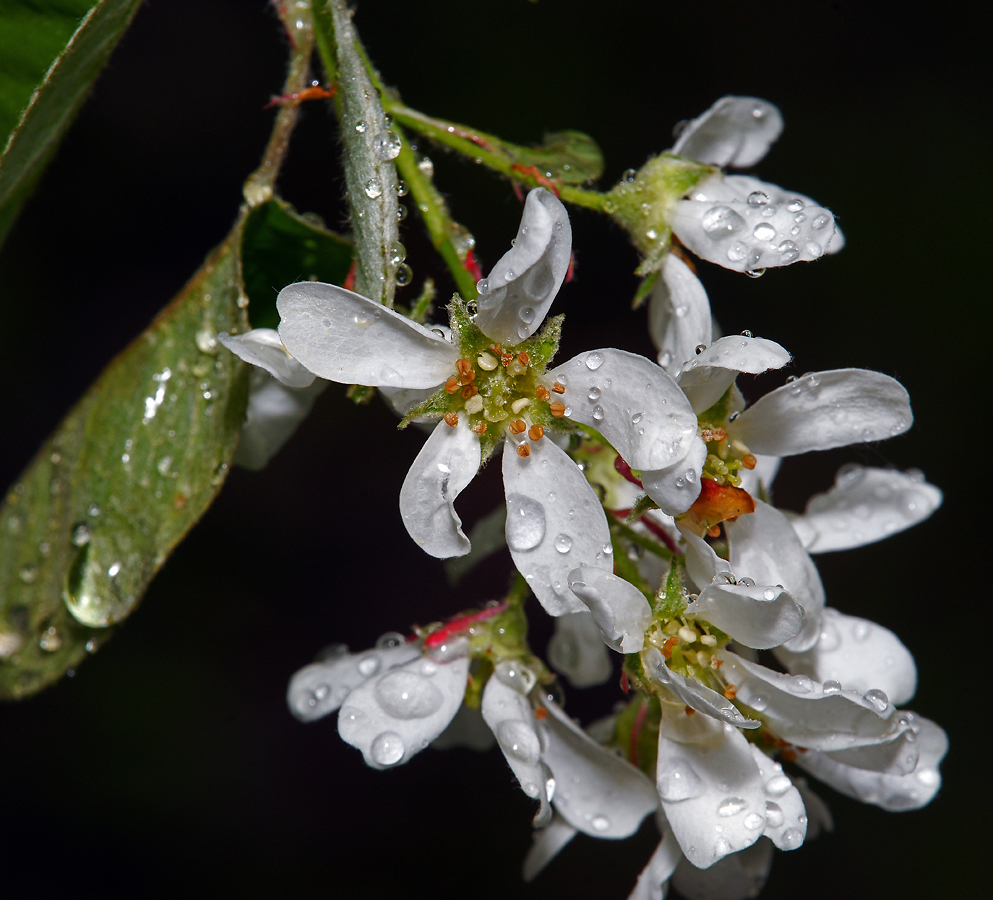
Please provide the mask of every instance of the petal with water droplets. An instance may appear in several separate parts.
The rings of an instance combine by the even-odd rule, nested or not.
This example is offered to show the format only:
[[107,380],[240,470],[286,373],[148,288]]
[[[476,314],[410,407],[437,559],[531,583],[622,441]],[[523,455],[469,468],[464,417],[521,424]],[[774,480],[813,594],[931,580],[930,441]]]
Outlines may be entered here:
[[713,339],[713,326],[709,300],[702,284],[687,264],[672,252],[663,261],[660,278],[650,296],[648,307],[649,332],[659,351],[658,364],[675,377],[683,362],[692,358],[698,345],[709,345]]
[[672,885],[680,895],[688,900],[743,900],[759,896],[769,875],[774,855],[774,847],[771,841],[760,839],[749,847],[726,856],[707,869],[700,869],[684,859],[678,866],[672,878]]
[[714,625],[729,635],[737,642],[753,649],[766,649],[779,646],[797,635],[803,627],[804,612],[787,591],[767,585],[713,584],[703,588],[696,600],[687,606],[686,615],[698,617]]
[[316,377],[287,351],[275,330],[266,328],[257,328],[239,335],[232,335],[222,332],[217,335],[217,341],[244,361],[262,368],[281,383],[292,388],[306,388]]
[[599,629],[588,610],[575,613],[568,613],[555,618],[553,634],[548,643],[548,662],[557,671],[565,675],[571,685],[579,689],[606,683],[613,674],[612,661]]
[[733,335],[720,338],[700,353],[687,359],[677,377],[677,382],[688,398],[695,412],[701,413],[708,409],[721,398],[740,373],[757,374],[782,367],[790,362],[790,354],[778,344],[770,340],[739,335]]
[[628,582],[613,573],[590,567],[579,567],[569,573],[569,587],[587,605],[600,631],[604,642],[613,649],[622,653],[639,653],[644,645],[645,631],[652,619],[652,611],[643,593]]
[[807,831],[807,815],[802,797],[790,778],[783,773],[781,765],[768,757],[753,743],[750,747],[761,777],[767,797],[763,832],[780,850],[794,850],[801,846],[805,839]]
[[647,494],[666,514],[674,516],[684,512],[691,507],[700,494],[702,474],[708,451],[705,443],[698,437],[694,437],[690,443],[689,451],[684,458],[665,468],[657,470],[644,470],[641,475],[641,480]]
[[700,116],[692,120],[683,128],[671,152],[675,154],[723,168],[748,168],[761,161],[783,130],[783,119],[777,107],[759,98],[725,95]]

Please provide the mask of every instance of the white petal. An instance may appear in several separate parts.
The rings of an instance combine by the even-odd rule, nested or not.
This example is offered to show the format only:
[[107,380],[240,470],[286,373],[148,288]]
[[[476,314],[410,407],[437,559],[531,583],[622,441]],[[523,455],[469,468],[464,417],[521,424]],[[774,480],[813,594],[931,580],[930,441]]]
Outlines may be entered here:
[[784,774],[781,765],[768,757],[755,745],[751,743],[750,748],[759,770],[766,796],[765,823],[763,832],[780,850],[793,850],[802,845],[806,836],[808,819],[801,794],[790,778]]
[[415,407],[431,397],[437,390],[437,385],[428,388],[420,389],[412,389],[380,387],[379,392],[389,407],[401,418],[405,416]]
[[906,529],[928,518],[942,503],[942,492],[915,473],[905,473],[897,470],[851,466],[839,471],[834,487],[826,493],[812,497],[803,516],[790,520],[809,552],[816,553],[847,549],[869,544]]
[[699,117],[689,122],[684,128],[671,152],[695,160],[724,168],[730,167],[745,168],[753,166],[765,156],[771,144],[777,140],[783,129],[782,116],[776,107],[766,101],[753,97],[725,96]]
[[420,389],[439,386],[452,374],[459,351],[454,345],[430,330],[371,300],[337,286],[316,282],[302,282],[283,287],[277,298],[277,308],[280,314],[279,337],[292,355],[312,372],[325,379],[347,384],[355,383],[377,387]]
[[249,397],[235,458],[235,464],[251,470],[260,470],[274,457],[309,413],[317,398],[327,386],[327,382],[316,382],[305,388],[288,387],[261,369],[251,371]]
[[429,555],[440,558],[465,555],[470,549],[470,543],[461,529],[461,520],[454,508],[454,501],[475,475],[480,465],[481,453],[479,440],[463,417],[454,428],[443,421],[439,422],[411,466],[401,488],[399,503],[403,522],[411,536]]
[[780,457],[757,454],[753,454],[756,458],[756,466],[753,470],[741,469],[736,473],[741,477],[741,488],[754,497],[759,496],[764,490],[766,494],[771,493],[771,488],[782,461]]
[[720,399],[740,373],[757,374],[786,365],[791,358],[788,352],[778,344],[770,340],[739,335],[722,337],[700,353],[688,359],[684,364],[677,378],[677,382],[688,398],[695,412],[702,413]]
[[571,685],[579,689],[606,683],[613,673],[612,661],[599,629],[588,609],[581,612],[562,615],[554,619],[554,632],[548,644],[548,661],[551,666],[566,677]]
[[776,656],[791,673],[806,675],[817,681],[835,681],[856,692],[863,693],[871,689],[881,689],[895,705],[902,705],[911,699],[916,691],[917,679],[916,667],[912,654],[890,630],[867,620],[844,614],[832,608],[826,608],[823,613],[818,642],[804,653],[795,653],[782,648],[776,651]]
[[905,730],[897,732],[892,739],[882,743],[824,753],[834,761],[854,768],[894,775],[904,775],[913,772],[919,763],[920,749],[916,734],[910,727]]
[[737,688],[736,699],[761,713],[771,731],[781,738],[799,746],[823,750],[837,750],[886,741],[902,727],[895,717],[892,705],[879,708],[870,700],[852,691],[828,688],[803,676],[791,676],[776,672],[726,651],[721,654],[724,661],[722,676]]
[[546,708],[549,714],[538,726],[548,743],[542,757],[551,770],[556,782],[552,801],[556,810],[573,827],[594,837],[616,839],[628,837],[636,832],[645,817],[658,807],[658,798],[653,784],[641,771],[589,737],[570,720],[559,707],[549,703]]
[[578,831],[558,815],[554,815],[551,821],[547,826],[535,830],[532,837],[533,842],[525,857],[522,870],[522,877],[525,882],[531,882],[545,867],[572,839]]
[[439,750],[445,750],[457,747],[462,747],[481,752],[491,749],[495,742],[495,737],[486,724],[479,710],[463,703],[453,719],[439,737],[432,742],[432,748]]
[[738,578],[747,577],[762,585],[782,585],[804,610],[804,626],[800,633],[789,642],[788,649],[798,651],[809,649],[817,640],[825,597],[823,585],[814,563],[804,549],[786,517],[777,510],[759,500],[755,500],[755,512],[740,516],[736,521],[725,523],[732,567]]
[[569,573],[569,587],[588,607],[607,645],[621,653],[631,653],[640,652],[644,645],[645,630],[652,620],[652,611],[647,600],[642,592],[622,578],[598,568],[580,567]]
[[528,194],[520,227],[514,245],[496,264],[487,278],[482,282],[477,300],[478,313],[474,322],[486,335],[496,341],[514,345],[531,336],[541,324],[567,273],[571,255],[571,228],[565,207],[553,194],[542,188],[535,188]]
[[527,796],[540,801],[539,817],[547,810],[548,821],[551,821],[551,809],[548,802],[549,769],[541,760],[541,741],[536,729],[536,722],[530,702],[516,687],[520,681],[505,676],[507,663],[501,663],[487,682],[483,692],[481,707],[483,718],[496,737],[500,748]]
[[728,427],[729,434],[743,441],[753,452],[779,456],[795,455],[814,450],[824,450],[855,443],[882,440],[901,433],[911,426],[913,419],[907,392],[896,380],[880,373],[859,369],[841,369],[808,374],[765,395],[738,416]]
[[673,253],[668,253],[663,263],[660,277],[650,296],[648,307],[649,332],[659,351],[658,364],[675,377],[685,360],[692,358],[698,345],[709,345],[713,339],[712,319],[709,301],[702,284],[687,264]]
[[689,604],[685,614],[698,617],[713,624],[747,648],[766,649],[779,646],[797,635],[802,628],[804,612],[787,591],[768,585],[714,584],[703,588],[696,601]]
[[503,471],[507,502],[506,538],[515,564],[544,608],[553,616],[586,610],[585,604],[568,589],[568,573],[580,564],[612,571],[613,561],[609,530],[604,512],[595,493],[573,460],[551,440],[533,442],[531,455],[524,460],[512,451],[503,453]]
[[339,714],[338,731],[343,740],[361,750],[367,764],[373,768],[384,769],[406,762],[442,733],[460,708],[465,692],[469,661],[467,655],[449,662],[439,663],[423,657],[390,670],[361,684],[349,694]]
[[640,874],[637,883],[628,900],[663,900],[668,882],[683,856],[677,842],[670,833],[660,841],[648,863]]
[[724,723],[743,728],[758,728],[761,723],[755,720],[748,719],[727,699],[721,694],[697,682],[691,680],[669,669],[661,652],[653,646],[642,656],[645,667],[645,674],[657,684],[665,687],[681,702],[697,711]]
[[765,797],[761,778],[747,740],[737,728],[726,725],[715,730],[715,739],[709,743],[692,745],[677,743],[660,734],[658,756],[657,786],[666,817],[687,859],[698,868],[707,868],[727,855],[750,846],[761,836],[765,825]]
[[940,787],[942,781],[937,767],[948,750],[948,739],[943,730],[929,720],[915,717],[914,724],[918,729],[917,735],[920,751],[919,763],[911,774],[895,775],[864,770],[845,765],[834,760],[826,754],[813,751],[798,755],[797,763],[807,771],[843,794],[891,811],[896,811],[920,808],[930,802]]
[[697,431],[696,416],[682,391],[665,371],[646,358],[620,350],[607,348],[582,353],[559,367],[550,377],[567,387],[562,399],[569,411],[568,416],[599,431],[633,469],[662,469],[684,458]]
[[290,355],[280,340],[277,332],[273,329],[258,328],[239,335],[232,335],[222,332],[217,335],[217,340],[224,346],[244,361],[262,368],[284,385],[294,388],[305,388],[314,381],[315,376]]
[[724,267],[742,271],[787,265],[800,261],[811,261],[823,255],[834,235],[834,219],[829,210],[813,204],[801,195],[786,192],[777,186],[745,176],[726,176],[715,175],[693,188],[688,197],[675,203],[671,227],[683,244],[699,256]]
[[685,900],[746,900],[759,896],[768,877],[774,854],[774,848],[770,841],[760,839],[749,847],[725,857],[705,870],[697,868],[685,860],[677,867],[672,879],[673,886]]
[[695,587],[699,590],[713,583],[717,577],[726,583],[730,583],[734,576],[731,564],[726,560],[720,557],[707,542],[697,535],[685,528],[680,528],[681,535],[686,545],[685,554],[685,560],[688,574]]
[[674,516],[686,511],[696,500],[700,493],[702,472],[708,451],[705,443],[696,435],[690,442],[689,450],[684,458],[665,468],[657,470],[643,470],[641,480],[646,492],[666,514]]
[[338,709],[350,692],[373,676],[416,659],[421,654],[420,645],[412,643],[404,643],[396,646],[382,649],[373,649],[357,654],[345,654],[324,662],[314,663],[299,670],[292,678],[287,691],[287,704],[295,717],[305,722],[314,721]]

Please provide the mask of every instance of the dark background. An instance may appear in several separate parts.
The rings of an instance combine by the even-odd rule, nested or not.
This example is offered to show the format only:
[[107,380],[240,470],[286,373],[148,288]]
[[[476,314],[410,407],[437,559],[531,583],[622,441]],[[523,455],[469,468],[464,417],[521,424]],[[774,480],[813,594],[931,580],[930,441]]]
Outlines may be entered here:
[[[979,896],[980,856],[989,844],[988,717],[988,525],[988,290],[977,261],[989,252],[989,183],[979,145],[984,64],[977,25],[938,5],[831,3],[700,4],[614,3],[600,9],[554,0],[401,3],[366,0],[355,19],[374,60],[412,106],[528,144],[561,127],[585,130],[600,142],[608,163],[604,186],[670,144],[673,123],[698,114],[724,93],[755,94],[781,106],[787,130],[756,173],[834,209],[849,241],[840,256],[747,279],[705,264],[699,269],[725,332],[747,329],[780,342],[795,355],[794,372],[859,365],[897,376],[910,391],[917,419],[910,433],[889,442],[790,460],[776,484],[779,504],[797,509],[846,461],[920,467],[947,495],[933,519],[882,544],[818,559],[831,605],[892,627],[918,658],[921,687],[911,707],[946,727],[952,742],[940,795],[923,811],[892,815],[822,790],[836,816],[836,832],[775,860],[765,898]],[[0,895],[7,897],[165,897],[233,892],[246,897],[625,898],[656,840],[651,825],[624,843],[577,838],[531,887],[517,878],[533,811],[498,752],[426,751],[398,771],[374,772],[336,735],[334,717],[305,727],[288,715],[283,696],[289,676],[332,640],[366,648],[380,632],[440,618],[503,593],[510,560],[501,556],[457,594],[447,586],[439,564],[416,551],[400,524],[395,497],[421,439],[377,404],[356,410],[333,385],[288,447],[262,474],[235,471],[211,510],[158,577],[135,616],[76,675],[28,702],[0,706]],[[259,0],[148,0],[1,254],[0,483],[8,485],[105,363],[143,328],[227,232],[273,117],[262,107],[283,81],[284,41],[272,12]],[[636,259],[621,231],[588,212],[573,216],[578,276],[556,303],[568,316],[562,358],[594,344],[650,352],[643,312],[629,312]],[[343,228],[342,182],[332,122],[319,102],[306,107],[281,186],[289,200]],[[454,213],[476,233],[484,268],[504,252],[520,216],[509,186],[472,165],[430,150]],[[459,502],[470,520],[501,496],[498,471],[487,470]],[[411,214],[404,233],[416,279],[439,273]],[[586,720],[608,711],[616,693],[609,686],[585,698],[569,691],[569,709]],[[548,618],[537,612],[532,631],[538,648],[548,639]]]

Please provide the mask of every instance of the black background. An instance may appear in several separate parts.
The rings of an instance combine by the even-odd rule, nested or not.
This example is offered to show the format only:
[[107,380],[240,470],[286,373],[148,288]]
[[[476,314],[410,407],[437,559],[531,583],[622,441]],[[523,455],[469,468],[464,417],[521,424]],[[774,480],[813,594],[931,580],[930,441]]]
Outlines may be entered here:
[[[849,240],[841,255],[750,280],[705,264],[699,269],[725,332],[749,330],[782,343],[794,354],[793,372],[861,365],[898,377],[912,394],[917,423],[895,441],[789,460],[776,484],[779,505],[798,509],[846,461],[920,467],[947,495],[933,520],[878,545],[818,559],[831,605],[890,626],[917,656],[921,685],[912,707],[947,728],[952,744],[939,797],[923,811],[891,815],[822,790],[836,816],[836,832],[775,860],[765,898],[978,896],[980,858],[990,838],[986,773],[988,547],[988,288],[977,263],[989,256],[990,186],[979,145],[984,59],[977,26],[945,5],[840,3],[580,4],[547,0],[401,3],[362,2],[355,21],[383,75],[415,107],[528,144],[548,130],[576,127],[598,138],[607,159],[605,186],[671,143],[671,128],[728,92],[766,97],[782,108],[787,130],[755,173],[833,208]],[[577,838],[532,886],[517,876],[533,811],[498,752],[426,751],[397,771],[374,772],[336,736],[334,718],[304,727],[287,713],[283,696],[289,676],[332,640],[363,649],[384,631],[443,617],[503,593],[510,559],[495,560],[459,594],[448,588],[439,564],[416,551],[399,521],[396,493],[422,438],[413,430],[396,435],[394,418],[380,405],[355,409],[333,385],[288,447],[262,474],[235,471],[211,510],[158,577],[135,616],[77,675],[25,703],[0,706],[0,895],[7,897],[163,897],[233,893],[248,897],[626,897],[655,843],[652,826],[619,843]],[[285,43],[272,12],[257,0],[148,0],[1,254],[0,483],[9,484],[82,391],[184,283],[235,218],[242,180],[256,165],[273,115],[262,108],[282,82]],[[636,258],[620,230],[588,212],[573,215],[577,276],[555,304],[567,317],[562,359],[592,345],[651,352],[643,312],[629,312]],[[281,185],[286,198],[342,229],[346,224],[334,128],[321,103],[306,106]],[[519,206],[507,184],[434,148],[438,185],[477,238],[484,267],[502,255],[518,224]],[[483,472],[459,502],[469,522],[501,497],[495,467]],[[438,271],[412,213],[403,227],[416,282]],[[608,711],[616,692],[608,686],[586,698],[569,691],[569,709],[586,720]],[[536,609],[533,642],[542,648],[550,626]]]

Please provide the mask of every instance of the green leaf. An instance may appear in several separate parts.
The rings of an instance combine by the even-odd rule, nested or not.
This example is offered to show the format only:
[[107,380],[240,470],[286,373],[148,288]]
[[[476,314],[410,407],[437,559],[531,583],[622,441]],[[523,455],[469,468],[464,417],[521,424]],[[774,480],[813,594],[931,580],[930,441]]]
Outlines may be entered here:
[[0,160],[0,243],[6,234],[97,77],[140,4],[139,0],[10,0],[0,2],[0,139],[5,144]]
[[[548,134],[540,146],[533,148],[514,147],[512,152],[518,165],[527,166],[536,166],[544,176],[569,184],[578,184],[599,179],[603,172],[604,162],[601,150],[593,138],[583,133],[571,130]],[[502,142],[503,149],[508,149],[511,145]]]
[[275,305],[276,294],[287,285],[296,281],[313,280],[340,285],[345,282],[353,257],[353,247],[350,241],[330,231],[305,215],[298,214],[291,205],[279,199],[273,199],[252,209],[246,220],[242,240],[242,266],[246,293],[250,299],[249,314],[253,327],[276,327],[279,320]]
[[55,681],[96,647],[133,610],[158,569],[218,493],[234,455],[247,400],[248,367],[215,342],[216,332],[244,330],[248,324],[243,305],[238,255],[243,219],[215,252],[182,292],[123,353],[113,360],[51,436],[8,493],[0,509],[0,697],[22,698]]

